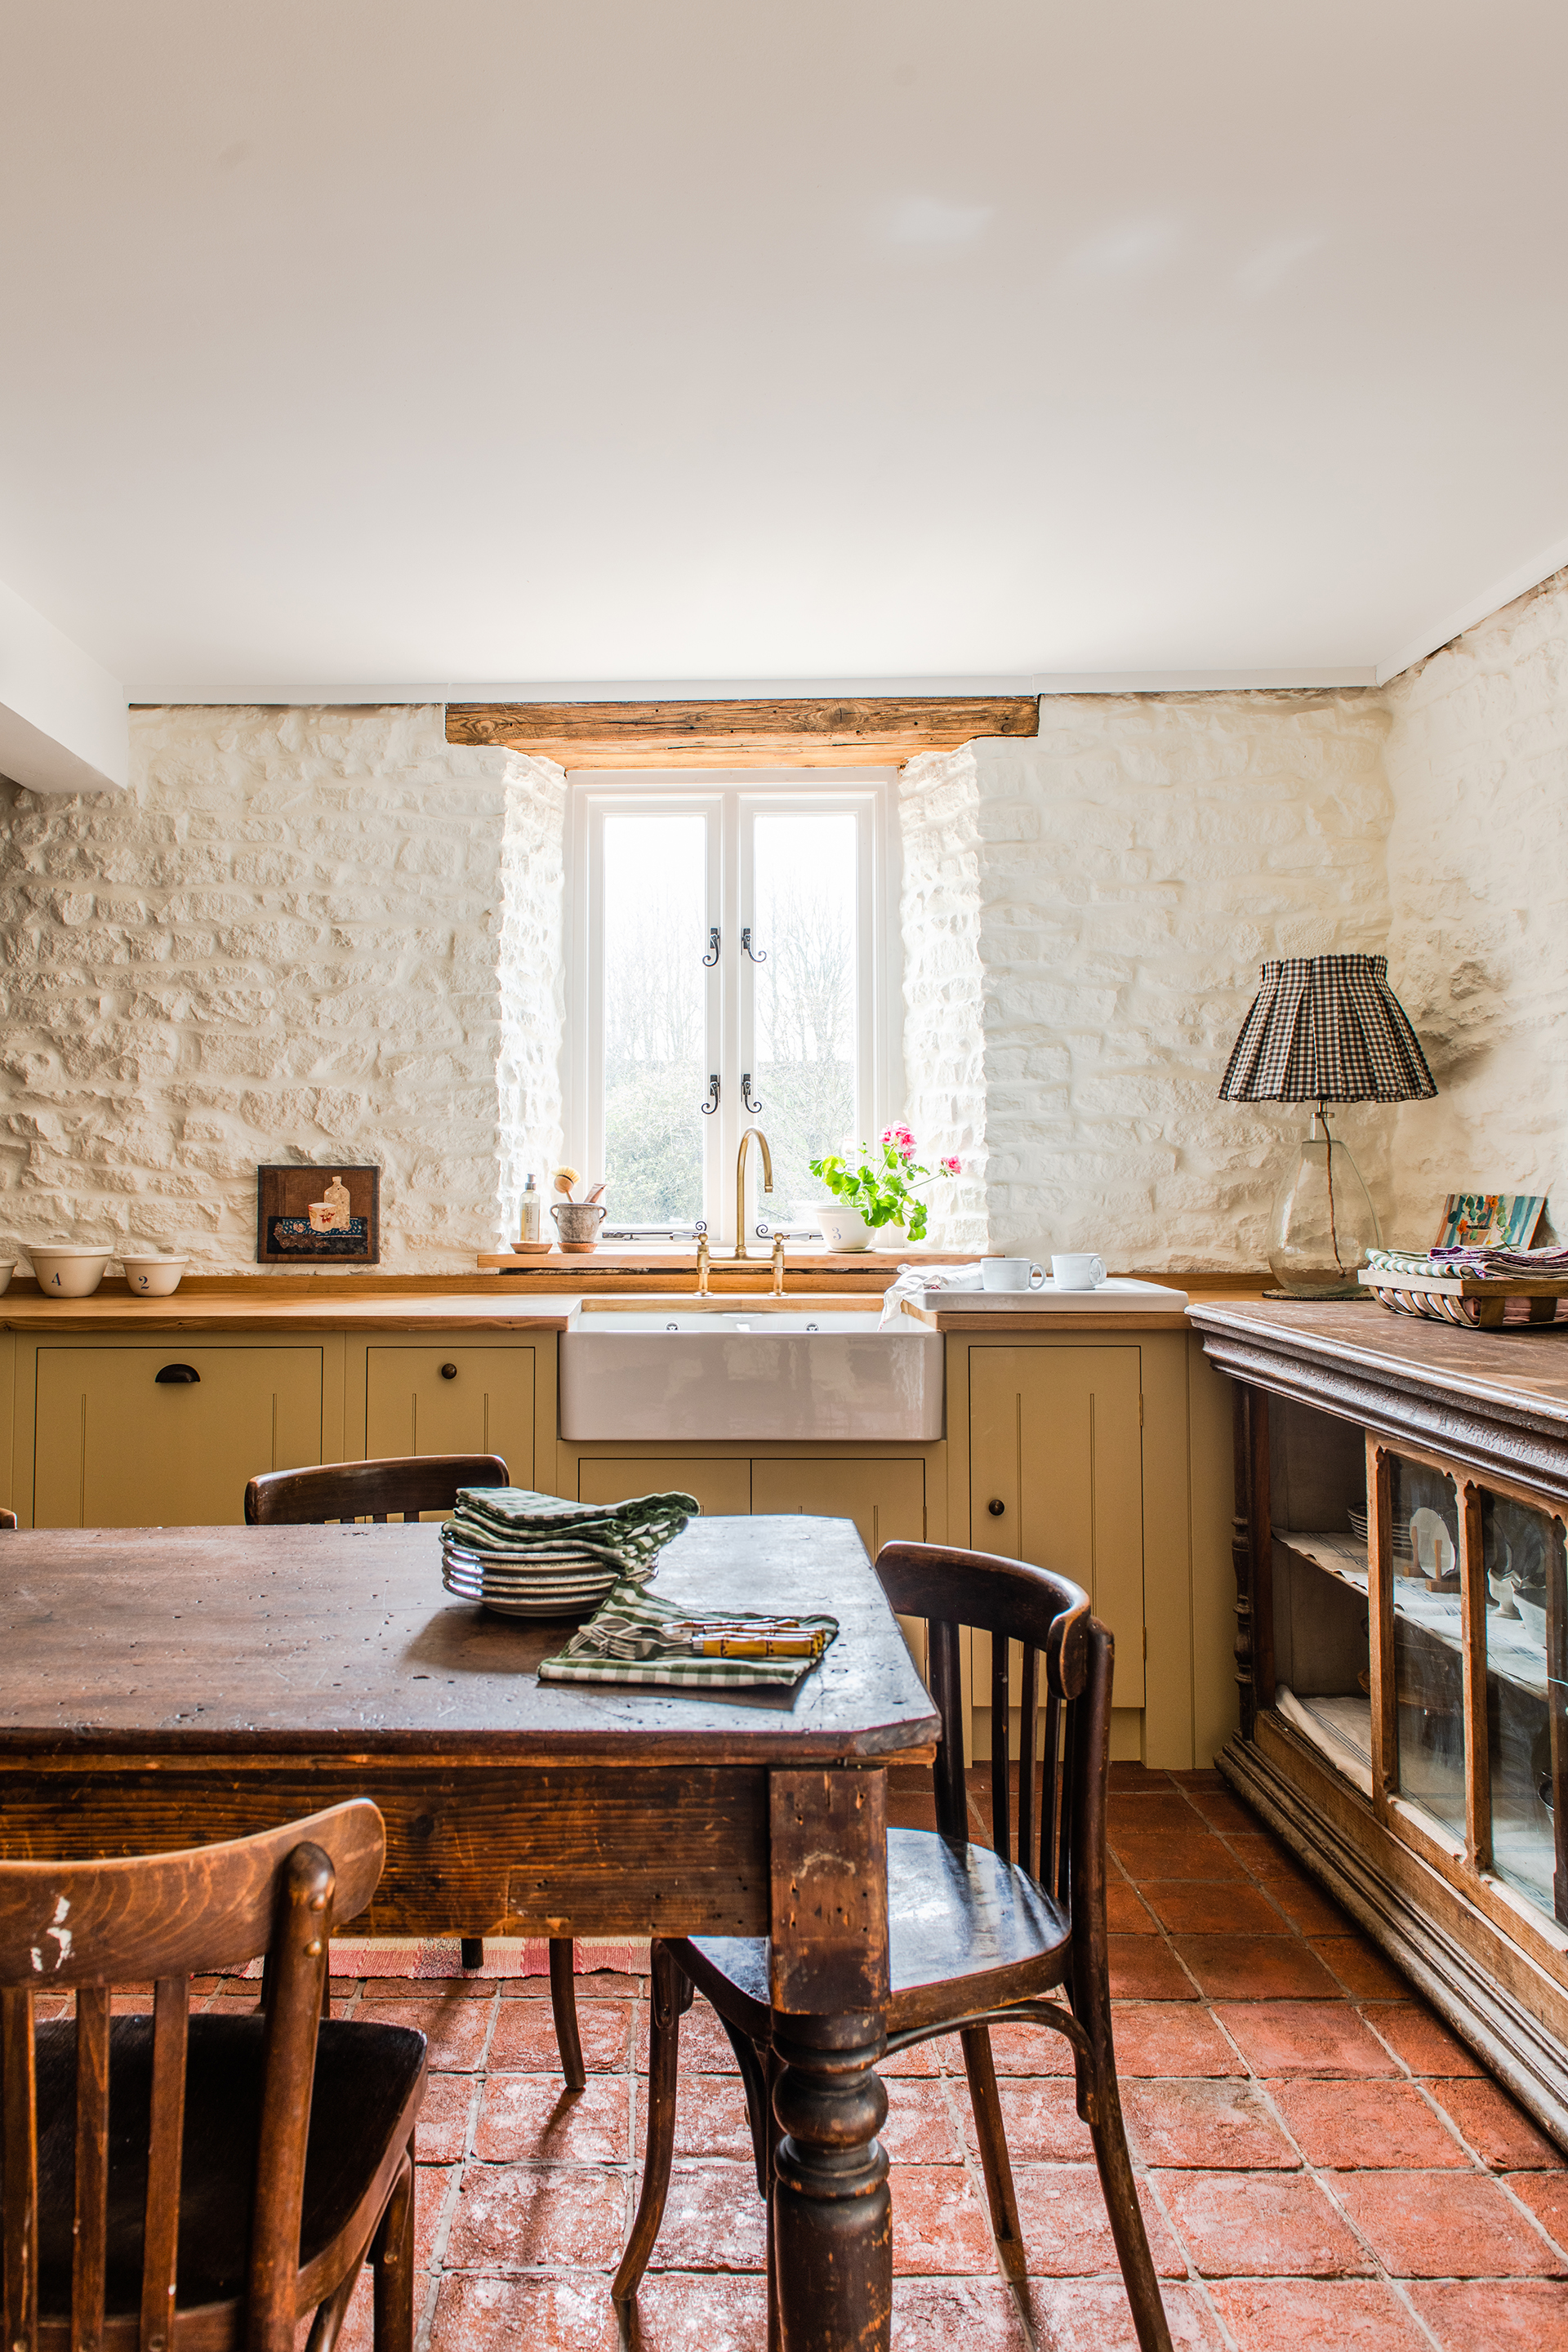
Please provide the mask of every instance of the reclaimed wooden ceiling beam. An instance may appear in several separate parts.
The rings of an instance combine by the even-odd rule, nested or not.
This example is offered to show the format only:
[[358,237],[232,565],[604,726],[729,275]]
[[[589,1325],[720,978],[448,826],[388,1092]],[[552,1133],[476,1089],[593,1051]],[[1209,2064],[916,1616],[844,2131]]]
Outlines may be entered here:
[[446,717],[447,741],[510,749],[575,769],[900,765],[921,753],[953,749],[977,737],[1033,738],[1038,731],[1038,705],[1033,696],[923,697],[833,699],[447,704]]

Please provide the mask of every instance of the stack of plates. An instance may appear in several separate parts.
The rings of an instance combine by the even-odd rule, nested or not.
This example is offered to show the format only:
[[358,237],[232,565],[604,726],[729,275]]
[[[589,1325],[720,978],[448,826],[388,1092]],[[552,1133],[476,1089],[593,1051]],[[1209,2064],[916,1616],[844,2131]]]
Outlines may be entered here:
[[[1393,1531],[1393,1549],[1395,1559],[1409,1561],[1413,1556],[1412,1539],[1408,1528],[1396,1528]],[[1348,1517],[1353,1534],[1364,1544],[1369,1540],[1368,1516],[1364,1510],[1352,1507],[1348,1511]]]
[[652,1577],[661,1547],[680,1533],[700,1507],[692,1496],[666,1492],[609,1505],[577,1503],[528,1489],[460,1488],[452,1517],[442,1528],[443,1583],[450,1592],[507,1614],[553,1619],[590,1613],[624,1580],[640,1585]]

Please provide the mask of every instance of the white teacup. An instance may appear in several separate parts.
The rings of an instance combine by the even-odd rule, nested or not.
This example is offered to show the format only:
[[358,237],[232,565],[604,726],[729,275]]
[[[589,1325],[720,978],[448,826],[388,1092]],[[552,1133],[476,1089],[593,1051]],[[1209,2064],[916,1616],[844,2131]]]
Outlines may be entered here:
[[981,1260],[982,1286],[985,1291],[1020,1292],[1041,1287],[1046,1279],[1043,1268],[1024,1257],[992,1256]]
[[1089,1291],[1102,1286],[1107,1278],[1103,1261],[1098,1254],[1075,1254],[1053,1255],[1051,1260],[1052,1280],[1058,1290]]

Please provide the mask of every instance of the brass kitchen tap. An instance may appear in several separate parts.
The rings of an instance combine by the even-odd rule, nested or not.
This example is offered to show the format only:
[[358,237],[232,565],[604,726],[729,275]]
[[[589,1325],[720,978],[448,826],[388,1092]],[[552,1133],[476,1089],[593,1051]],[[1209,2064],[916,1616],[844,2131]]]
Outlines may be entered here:
[[710,1290],[710,1252],[707,1233],[703,1232],[698,1235],[696,1264],[696,1295],[700,1297],[708,1297]]
[[763,1173],[763,1191],[771,1193],[773,1187],[771,1153],[765,1136],[759,1127],[747,1128],[742,1137],[737,1160],[736,1184],[736,1238],[734,1255],[738,1260],[748,1256],[745,1229],[745,1200],[744,1186],[747,1148],[753,1137],[761,1148]]

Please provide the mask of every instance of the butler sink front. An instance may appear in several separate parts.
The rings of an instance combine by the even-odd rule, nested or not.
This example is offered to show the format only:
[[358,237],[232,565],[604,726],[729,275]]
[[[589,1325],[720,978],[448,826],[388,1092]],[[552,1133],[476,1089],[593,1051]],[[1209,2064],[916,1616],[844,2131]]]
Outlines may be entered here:
[[929,1441],[942,1431],[942,1343],[938,1334],[915,1328],[880,1331],[877,1308],[837,1309],[800,1302],[726,1300],[722,1305],[671,1299],[667,1306],[629,1307],[586,1305],[574,1317],[561,1339],[561,1431],[565,1440],[674,1439]]

